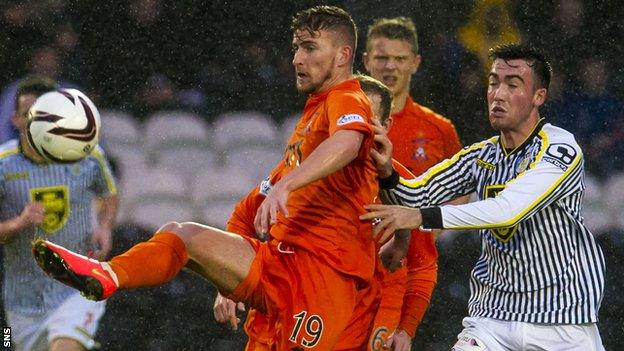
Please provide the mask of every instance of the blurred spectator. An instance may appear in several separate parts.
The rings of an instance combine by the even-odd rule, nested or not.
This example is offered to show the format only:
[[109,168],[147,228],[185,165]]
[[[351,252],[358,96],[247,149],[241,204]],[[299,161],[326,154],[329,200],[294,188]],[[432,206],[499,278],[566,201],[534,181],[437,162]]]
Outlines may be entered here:
[[555,95],[551,96],[551,100],[544,109],[544,116],[550,117],[553,123],[569,130],[574,133],[583,149],[591,157],[587,157],[587,168],[589,172],[599,176],[607,176],[615,169],[623,169],[624,167],[619,157],[624,150],[624,141],[622,133],[624,129],[624,104],[606,90],[610,75],[606,62],[591,56],[580,62],[579,81],[579,88],[570,87],[558,96],[558,90],[554,91]]
[[[50,46],[43,46],[36,49],[28,62],[28,74],[36,75],[50,78],[56,80],[61,88],[79,88],[76,84],[65,80],[58,77],[61,66],[58,50]],[[5,87],[0,95],[0,143],[13,139],[18,138],[18,132],[11,122],[11,115],[15,108],[15,97],[20,79],[11,83]]]
[[177,106],[176,88],[173,85],[169,78],[161,74],[154,74],[149,77],[144,85],[139,88],[134,100],[134,116],[143,119],[152,113],[164,109],[171,109]]
[[488,62],[488,50],[493,47],[503,43],[516,42],[520,41],[521,36],[511,16],[509,5],[507,0],[477,0],[472,10],[469,22],[458,30],[459,39],[461,43],[467,51],[477,56],[483,67],[489,67]]

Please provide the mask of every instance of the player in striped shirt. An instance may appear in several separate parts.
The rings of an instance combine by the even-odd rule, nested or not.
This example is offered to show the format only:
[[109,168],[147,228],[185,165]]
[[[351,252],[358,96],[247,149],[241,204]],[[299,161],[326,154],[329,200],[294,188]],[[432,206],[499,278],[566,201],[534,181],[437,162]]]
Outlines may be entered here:
[[[400,180],[390,164],[391,145],[387,139],[379,138],[386,147],[377,159],[383,188],[390,189],[389,196],[396,205],[369,205],[369,211],[362,219],[382,218],[375,230],[387,235],[401,228],[481,229],[482,252],[471,274],[470,285],[469,316],[462,321],[464,328],[452,350],[604,350],[596,323],[604,288],[604,258],[600,248],[584,224],[581,208],[584,186],[583,154],[571,133],[547,123],[539,116],[539,108],[546,99],[551,73],[550,64],[539,51],[522,44],[508,44],[491,49],[492,64],[487,95],[490,122],[500,135],[465,148],[450,159],[438,164],[416,180]],[[450,198],[477,191],[480,201],[462,205],[439,206]]]
[[[74,164],[48,164],[37,154],[27,141],[26,133],[28,110],[40,94],[57,89],[55,83],[44,78],[30,78],[21,82],[16,95],[16,110],[11,119],[21,136],[2,145],[0,155],[0,238],[4,251],[4,276],[2,287],[6,316],[13,333],[13,340],[18,350],[81,350],[93,348],[96,344],[93,339],[100,317],[104,314],[105,303],[85,300],[75,290],[49,279],[37,266],[32,258],[31,243],[36,237],[44,237],[51,241],[85,254],[96,246],[100,247],[93,254],[103,260],[111,249],[111,229],[114,223],[117,205],[116,187],[108,164],[99,148],[86,158]],[[92,221],[92,202],[100,198],[101,206],[96,227]]]

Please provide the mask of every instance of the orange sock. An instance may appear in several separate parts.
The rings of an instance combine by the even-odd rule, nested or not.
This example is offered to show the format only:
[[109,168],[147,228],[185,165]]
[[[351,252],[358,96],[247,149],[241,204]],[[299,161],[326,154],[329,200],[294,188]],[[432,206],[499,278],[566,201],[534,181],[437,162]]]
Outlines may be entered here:
[[150,240],[136,245],[126,252],[111,259],[108,263],[117,276],[120,288],[126,289],[153,286],[162,284],[167,282],[177,275],[180,270],[184,267],[188,260],[188,255],[184,243],[177,235],[170,233],[157,233]]

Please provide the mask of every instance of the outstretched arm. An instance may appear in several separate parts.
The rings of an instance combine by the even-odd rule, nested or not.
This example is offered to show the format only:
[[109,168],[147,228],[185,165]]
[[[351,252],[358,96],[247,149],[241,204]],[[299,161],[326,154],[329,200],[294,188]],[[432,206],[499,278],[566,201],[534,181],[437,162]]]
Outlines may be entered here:
[[256,229],[259,233],[266,233],[270,224],[275,224],[278,211],[288,217],[286,206],[289,193],[315,181],[322,179],[346,166],[358,156],[364,136],[361,132],[352,130],[339,130],[319,145],[301,164],[275,184],[259,209],[254,222]]

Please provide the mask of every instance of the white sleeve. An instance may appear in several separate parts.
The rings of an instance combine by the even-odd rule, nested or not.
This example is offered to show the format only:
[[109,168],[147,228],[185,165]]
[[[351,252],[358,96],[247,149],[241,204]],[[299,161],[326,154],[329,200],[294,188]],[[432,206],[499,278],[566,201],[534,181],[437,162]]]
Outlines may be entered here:
[[441,207],[442,224],[444,229],[473,229],[504,228],[513,226],[554,202],[560,199],[580,190],[582,186],[583,166],[583,158],[581,150],[576,143],[554,143],[547,146],[545,152],[540,153],[530,167],[516,178],[506,184],[505,188],[496,197],[462,205],[449,205]]
[[389,201],[383,202],[418,208],[423,207],[439,205],[455,198],[461,196],[474,192],[476,188],[476,182],[473,171],[473,167],[476,160],[483,149],[490,141],[486,141],[469,146],[463,149],[449,159],[443,161],[432,167],[425,173],[414,179],[406,179],[400,178],[399,183],[385,194]]

